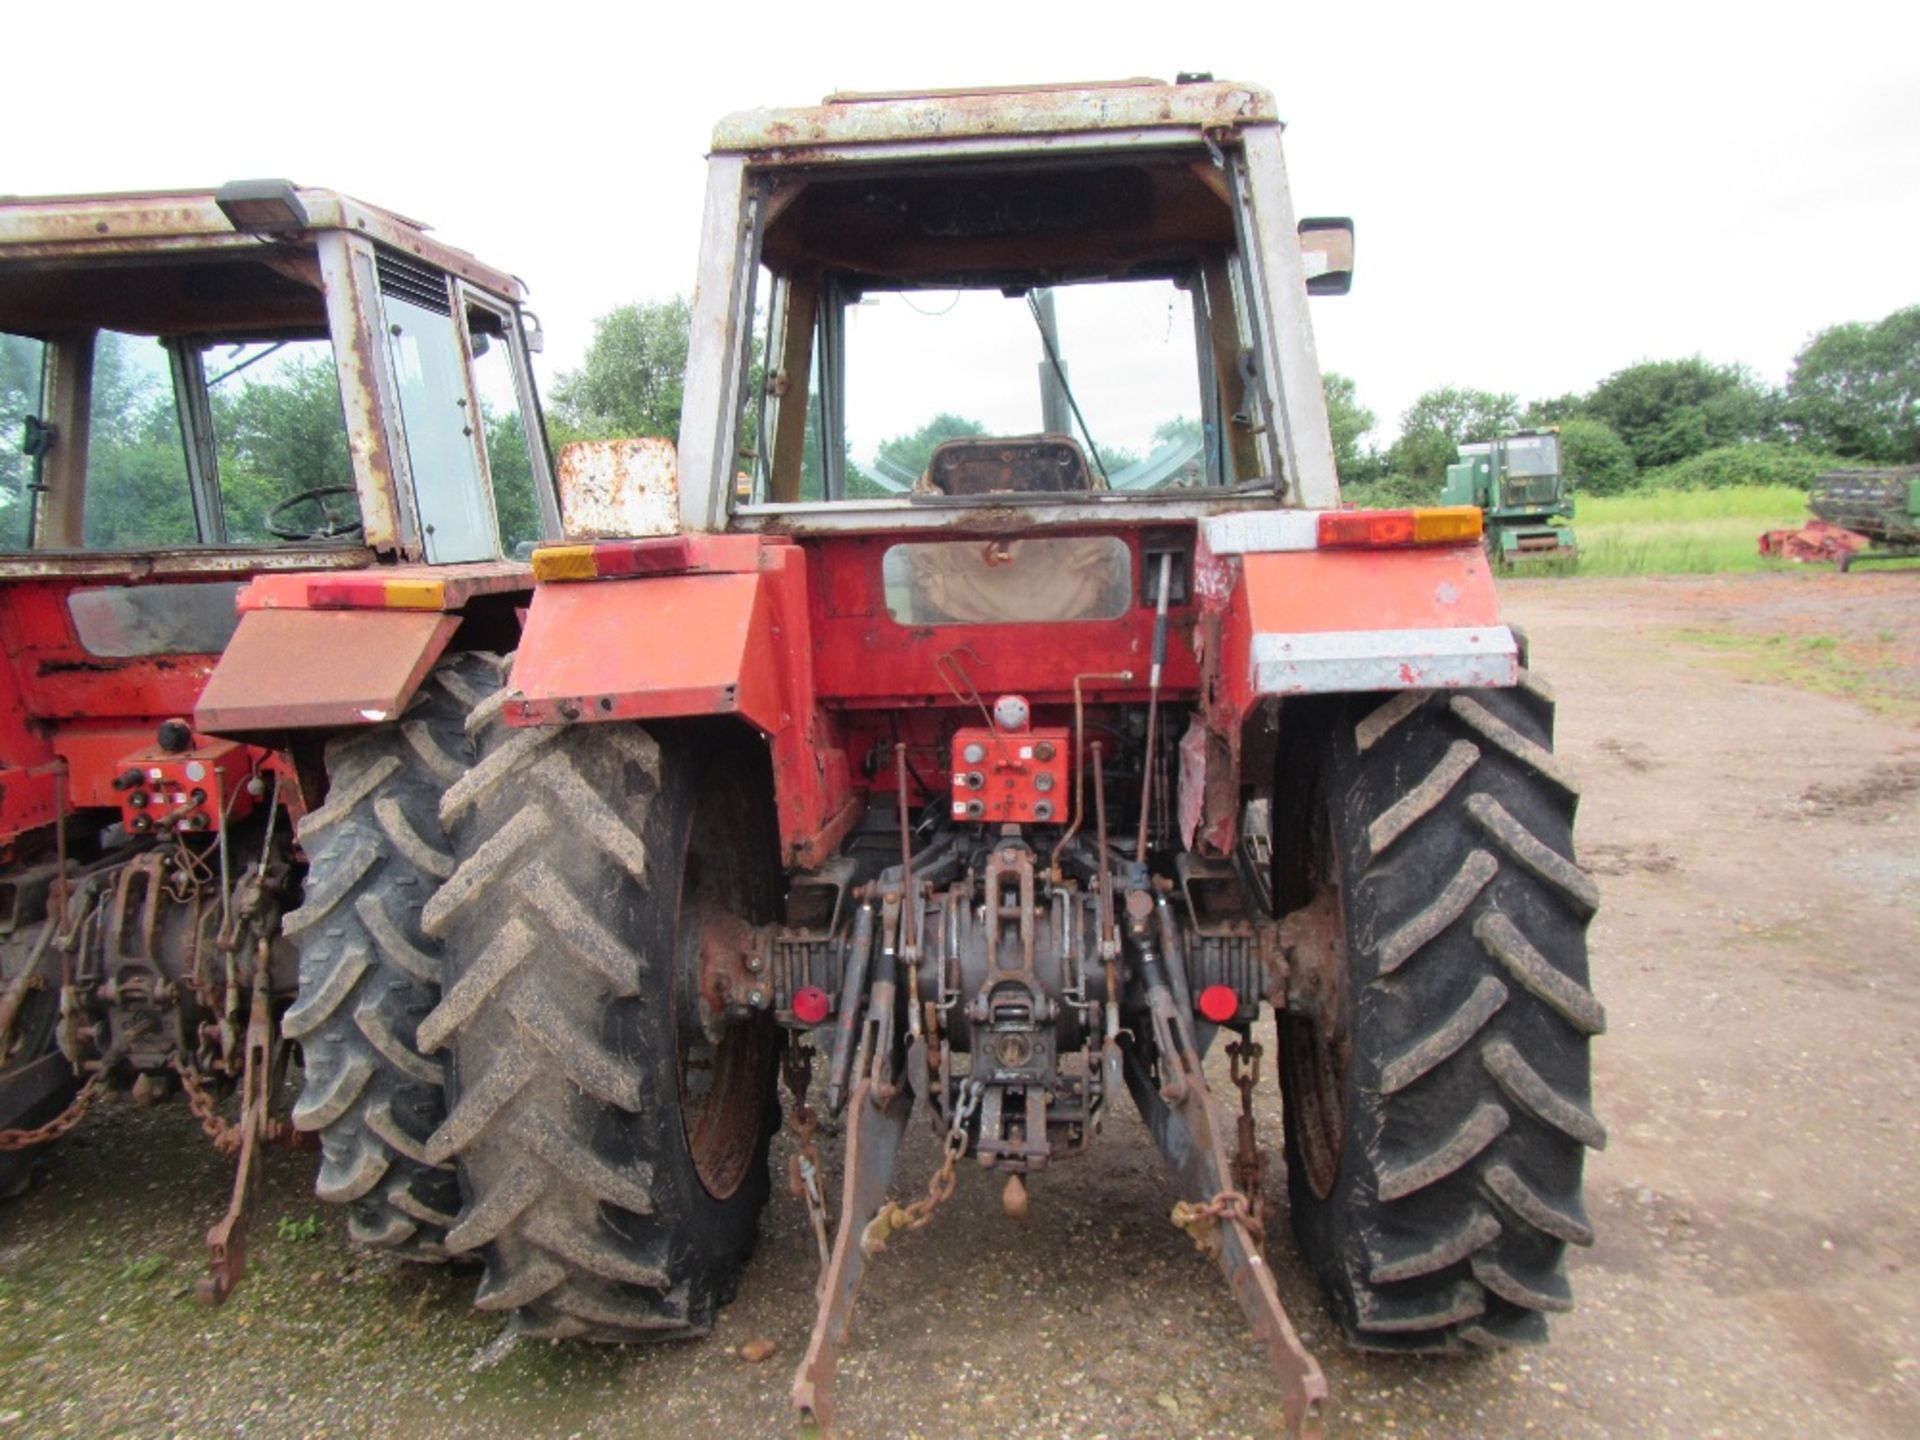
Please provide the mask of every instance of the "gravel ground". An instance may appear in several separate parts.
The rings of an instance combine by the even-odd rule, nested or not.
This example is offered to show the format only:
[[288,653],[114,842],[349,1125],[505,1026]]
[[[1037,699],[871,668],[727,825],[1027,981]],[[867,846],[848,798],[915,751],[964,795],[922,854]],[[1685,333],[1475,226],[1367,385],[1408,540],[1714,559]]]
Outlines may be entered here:
[[[1332,1436],[1910,1436],[1920,1432],[1920,1219],[1916,1218],[1920,917],[1920,575],[1515,582],[1507,602],[1561,696],[1561,749],[1586,779],[1579,840],[1606,893],[1593,935],[1595,975],[1611,1024],[1596,1050],[1596,1105],[1613,1136],[1588,1177],[1598,1244],[1574,1259],[1575,1312],[1556,1319],[1553,1346],[1463,1362],[1361,1356],[1342,1349],[1281,1222],[1269,1254],[1285,1302],[1329,1375]],[[403,1268],[350,1252],[338,1221],[310,1198],[311,1155],[273,1155],[245,1288],[218,1312],[192,1302],[202,1231],[224,1204],[226,1172],[180,1105],[141,1112],[122,1102],[101,1109],[58,1153],[34,1192],[0,1213],[0,1435],[762,1436],[783,1433],[786,1391],[811,1319],[812,1243],[798,1206],[777,1198],[738,1299],[706,1343],[630,1352],[506,1342],[468,1307],[472,1271]],[[1248,1436],[1274,1433],[1273,1387],[1217,1274],[1165,1220],[1174,1195],[1139,1124],[1123,1121],[1085,1158],[1038,1180],[1025,1222],[1004,1218],[993,1183],[973,1173],[927,1231],[899,1237],[873,1267],[841,1369],[839,1427],[846,1436]],[[918,1131],[900,1173],[916,1189],[937,1158]],[[1279,1098],[1266,1088],[1258,1108],[1277,1156]],[[778,1346],[764,1364],[736,1354],[758,1338]]]

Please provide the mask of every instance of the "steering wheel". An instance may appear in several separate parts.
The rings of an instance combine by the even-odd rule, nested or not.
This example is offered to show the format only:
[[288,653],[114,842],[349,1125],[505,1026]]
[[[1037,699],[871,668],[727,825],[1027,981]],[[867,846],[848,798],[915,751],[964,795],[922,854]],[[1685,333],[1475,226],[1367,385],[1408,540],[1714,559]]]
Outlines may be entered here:
[[[317,541],[343,537],[362,532],[362,521],[355,509],[337,515],[328,501],[337,496],[357,496],[356,487],[351,485],[328,485],[308,489],[289,496],[272,506],[263,517],[263,526],[270,535],[285,541]],[[318,512],[319,524],[311,526],[301,526],[289,523],[286,516],[304,505],[310,505]]]

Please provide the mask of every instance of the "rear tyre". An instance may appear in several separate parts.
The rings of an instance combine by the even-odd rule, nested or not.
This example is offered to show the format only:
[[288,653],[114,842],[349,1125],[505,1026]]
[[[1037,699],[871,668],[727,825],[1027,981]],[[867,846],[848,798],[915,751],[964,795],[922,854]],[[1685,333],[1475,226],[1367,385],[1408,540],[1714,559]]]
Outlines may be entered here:
[[460,867],[429,905],[426,924],[456,958],[444,999],[421,1029],[422,1044],[450,1052],[451,1114],[431,1145],[436,1158],[457,1160],[465,1205],[447,1243],[485,1258],[477,1306],[506,1313],[517,1332],[543,1337],[648,1342],[706,1334],[751,1252],[767,1186],[776,1036],[764,1018],[706,1035],[687,1002],[706,925],[774,918],[778,875],[768,802],[744,766],[628,724],[508,731],[497,700],[474,717],[481,760],[446,796],[442,814],[457,843]]
[[439,996],[439,947],[420,929],[422,908],[455,863],[439,820],[440,795],[466,768],[470,755],[463,727],[467,713],[502,685],[505,669],[497,656],[469,652],[437,665],[399,722],[341,736],[327,744],[328,799],[302,820],[298,834],[309,860],[302,904],[282,920],[301,957],[299,996],[283,1021],[284,1032],[302,1044],[305,1081],[293,1114],[297,1128],[318,1133],[323,1154],[315,1191],[321,1199],[346,1206],[350,1237],[415,1261],[445,1260],[444,1233],[459,1208],[457,1176],[428,1156],[425,1142],[445,1117],[443,1065],[419,1051],[414,1031]]
[[1290,1199],[1294,1228],[1351,1339],[1364,1348],[1435,1351],[1544,1340],[1547,1313],[1571,1307],[1564,1250],[1593,1241],[1582,1198],[1583,1156],[1606,1139],[1590,1108],[1589,1039],[1604,1029],[1604,1012],[1589,989],[1585,931],[1599,896],[1571,855],[1575,784],[1551,752],[1552,704],[1545,686],[1525,673],[1514,690],[1414,694],[1323,712],[1324,724],[1298,728],[1280,774],[1303,777],[1285,799],[1296,832],[1313,835],[1297,864],[1282,866],[1277,891],[1289,911],[1320,901],[1329,945],[1345,958],[1340,979],[1312,1005],[1281,1017]]
[[[56,1048],[59,986],[44,983],[27,994],[15,1018],[10,1048],[0,1055],[0,1130],[35,1128],[59,1115],[73,1099],[82,1082]],[[46,913],[50,871],[20,876],[13,882],[18,892],[15,908],[19,929],[0,942],[0,994],[5,994],[14,980],[33,970],[44,976],[51,961],[44,951],[53,941],[54,920]],[[15,1198],[30,1188],[37,1165],[51,1148],[53,1141],[18,1150],[0,1150],[0,1201]]]

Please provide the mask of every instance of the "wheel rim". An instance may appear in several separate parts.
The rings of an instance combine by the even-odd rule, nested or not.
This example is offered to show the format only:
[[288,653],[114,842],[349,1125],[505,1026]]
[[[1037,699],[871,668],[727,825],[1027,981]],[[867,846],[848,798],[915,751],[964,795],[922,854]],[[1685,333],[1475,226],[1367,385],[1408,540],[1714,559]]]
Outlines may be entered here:
[[1344,1066],[1337,1062],[1336,1050],[1316,1024],[1302,1017],[1288,1015],[1281,1020],[1288,1117],[1306,1179],[1314,1194],[1323,1201],[1330,1195],[1338,1175],[1343,1148],[1345,1111],[1342,1089]]
[[1343,903],[1338,889],[1323,889],[1297,923],[1298,944],[1293,951],[1301,981],[1279,1021],[1287,1121],[1308,1184],[1318,1199],[1327,1199],[1337,1182],[1344,1150],[1347,1080],[1351,1046],[1347,1010],[1347,953]]
[[715,1043],[697,1026],[682,1020],[677,1027],[677,1062],[681,1120],[687,1148],[703,1188],[715,1199],[724,1200],[736,1192],[750,1169],[760,1142],[761,1121],[771,1048],[761,1026],[751,1023],[728,1026]]
[[711,836],[696,826],[694,843],[689,845],[680,913],[681,946],[674,1005],[678,1099],[685,1144],[700,1184],[715,1201],[731,1198],[751,1172],[760,1147],[774,1056],[774,1039],[764,1013],[738,1018],[728,1003],[737,998],[716,975],[728,974],[727,956],[737,959],[749,942],[751,927],[738,915],[748,896],[744,873],[733,856],[715,852]]

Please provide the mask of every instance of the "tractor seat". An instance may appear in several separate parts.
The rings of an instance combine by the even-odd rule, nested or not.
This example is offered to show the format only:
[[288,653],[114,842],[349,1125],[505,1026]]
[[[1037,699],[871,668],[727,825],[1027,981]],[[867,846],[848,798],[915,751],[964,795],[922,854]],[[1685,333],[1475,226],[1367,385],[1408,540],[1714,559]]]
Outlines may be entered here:
[[968,437],[949,440],[935,448],[927,469],[915,487],[915,494],[952,497],[1009,494],[1085,493],[1097,487],[1081,445],[1070,437],[1058,433],[1018,437]]

